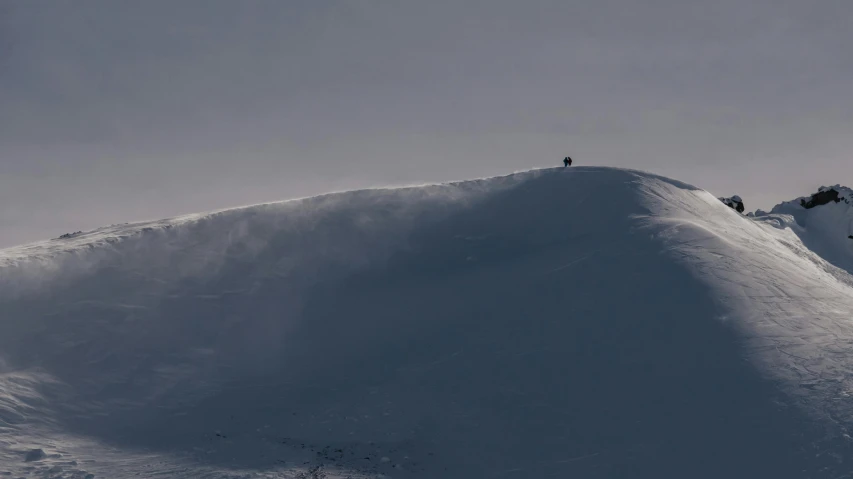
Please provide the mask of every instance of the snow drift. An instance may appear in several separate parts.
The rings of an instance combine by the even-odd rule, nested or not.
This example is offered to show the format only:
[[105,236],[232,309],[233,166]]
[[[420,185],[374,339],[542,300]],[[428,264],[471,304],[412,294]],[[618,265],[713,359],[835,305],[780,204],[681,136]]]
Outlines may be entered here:
[[842,477],[853,469],[850,450],[853,280],[832,256],[844,253],[829,242],[818,256],[783,213],[752,221],[703,190],[651,174],[604,168],[534,170],[505,177],[431,186],[350,192],[142,224],[120,225],[0,252],[0,473],[54,477],[391,477],[395,478],[662,477]]

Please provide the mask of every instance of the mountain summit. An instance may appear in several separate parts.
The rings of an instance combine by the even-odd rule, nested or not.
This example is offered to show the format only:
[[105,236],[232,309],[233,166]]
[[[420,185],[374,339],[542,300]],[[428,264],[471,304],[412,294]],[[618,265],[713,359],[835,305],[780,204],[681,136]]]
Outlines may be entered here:
[[119,225],[0,251],[0,473],[54,477],[93,477],[480,478],[578,477],[587,478],[830,478],[849,473],[853,350],[853,278],[845,258],[847,243],[831,241],[824,225],[845,214],[830,204],[809,208],[796,204],[751,219],[701,189],[649,173],[606,168],[577,167],[528,171],[503,177],[421,187],[354,191],[141,224]]

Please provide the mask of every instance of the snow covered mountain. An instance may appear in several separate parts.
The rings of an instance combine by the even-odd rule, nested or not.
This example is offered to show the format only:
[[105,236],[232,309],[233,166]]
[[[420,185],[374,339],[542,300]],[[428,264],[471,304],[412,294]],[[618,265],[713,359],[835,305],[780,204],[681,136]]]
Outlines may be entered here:
[[0,474],[19,477],[531,478],[535,477],[630,478],[850,477],[853,453],[848,429],[853,425],[853,282],[849,244],[835,237],[850,212],[846,201],[807,208],[795,202],[754,218],[743,216],[703,190],[649,173],[605,168],[559,168],[442,185],[349,192],[141,224],[125,224],[0,251]]
[[828,187],[821,187],[818,192],[808,197],[803,197],[777,205],[768,213],[758,212],[757,216],[763,220],[773,223],[780,227],[789,227],[807,247],[833,264],[849,272],[853,272],[853,190],[839,185]]

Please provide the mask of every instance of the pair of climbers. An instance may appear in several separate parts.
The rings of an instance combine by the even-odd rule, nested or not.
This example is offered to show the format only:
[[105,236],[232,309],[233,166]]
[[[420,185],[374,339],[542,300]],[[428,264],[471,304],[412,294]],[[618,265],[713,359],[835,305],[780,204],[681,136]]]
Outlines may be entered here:
[[569,156],[565,157],[563,161],[564,165],[564,167],[568,167],[568,166],[572,165],[572,161],[571,157],[567,157]]

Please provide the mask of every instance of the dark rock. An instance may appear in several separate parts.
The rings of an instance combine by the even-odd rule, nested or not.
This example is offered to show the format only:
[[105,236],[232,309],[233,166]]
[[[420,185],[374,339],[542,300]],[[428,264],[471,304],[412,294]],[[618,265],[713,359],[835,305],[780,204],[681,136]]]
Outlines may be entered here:
[[801,199],[800,205],[808,209],[814,208],[816,206],[824,205],[832,202],[837,203],[841,201],[838,191],[832,188],[828,188],[818,192],[818,193],[813,194],[809,200]]
[[47,457],[45,453],[42,449],[33,449],[28,452],[25,457],[25,462],[33,462],[42,460]]
[[728,198],[724,197],[717,198],[731,208],[732,208],[741,213],[745,212],[745,207],[743,201],[737,194],[733,196]]

